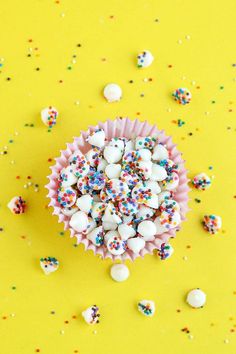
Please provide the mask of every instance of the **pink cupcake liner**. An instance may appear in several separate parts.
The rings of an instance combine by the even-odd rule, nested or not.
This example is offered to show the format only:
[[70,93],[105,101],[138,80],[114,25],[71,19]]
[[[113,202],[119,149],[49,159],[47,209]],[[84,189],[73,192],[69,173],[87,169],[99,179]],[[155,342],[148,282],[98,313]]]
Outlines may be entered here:
[[60,151],[60,157],[55,158],[56,164],[51,167],[52,174],[48,176],[49,182],[45,187],[49,190],[47,196],[50,200],[49,206],[53,208],[53,215],[58,215],[58,222],[64,222],[64,230],[70,230],[70,237],[75,237],[77,240],[77,244],[83,243],[86,250],[92,250],[95,255],[100,255],[102,259],[111,258],[113,261],[118,260],[133,260],[139,256],[143,257],[147,254],[152,254],[155,249],[159,249],[163,242],[167,242],[170,238],[175,237],[176,230],[179,230],[181,225],[176,228],[156,237],[154,241],[146,242],[145,248],[140,251],[140,253],[136,254],[129,250],[122,255],[116,256],[112,255],[104,246],[98,247],[94,246],[91,241],[88,240],[85,235],[78,233],[69,226],[70,217],[66,216],[61,212],[61,208],[57,200],[57,190],[59,186],[58,178],[61,170],[68,165],[68,159],[75,151],[79,150],[84,154],[92,147],[86,141],[86,137],[99,128],[104,130],[108,140],[114,137],[125,137],[129,139],[139,136],[153,136],[157,138],[159,143],[165,144],[170,154],[170,159],[174,161],[179,167],[179,185],[174,193],[175,200],[180,204],[181,213],[181,221],[186,220],[186,214],[188,210],[188,192],[190,189],[188,185],[189,180],[187,176],[187,171],[184,166],[184,161],[181,156],[182,155],[177,149],[170,136],[166,136],[164,130],[159,131],[156,125],[150,125],[147,121],[141,122],[137,119],[133,121],[128,118],[118,118],[114,120],[108,120],[104,123],[100,122],[95,126],[90,126],[87,131],[82,131],[80,137],[75,137],[73,143],[66,143],[67,148]]

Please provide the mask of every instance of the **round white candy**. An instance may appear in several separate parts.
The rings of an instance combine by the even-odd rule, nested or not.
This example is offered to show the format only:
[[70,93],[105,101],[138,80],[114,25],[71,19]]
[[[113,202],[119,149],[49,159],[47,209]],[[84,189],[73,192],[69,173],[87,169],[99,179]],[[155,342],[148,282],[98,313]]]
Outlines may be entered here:
[[123,152],[124,151],[125,143],[125,138],[113,138],[109,141],[108,146],[112,146],[117,147]]
[[87,138],[88,142],[88,143],[99,148],[102,148],[105,144],[105,133],[102,129],[95,132]]
[[158,209],[159,205],[158,195],[154,194],[151,194],[149,198],[142,203],[145,204],[145,205],[154,209]]
[[118,226],[117,223],[109,222],[103,222],[102,225],[105,231],[114,230],[116,230],[117,226]]
[[90,166],[95,167],[97,163],[100,159],[101,158],[100,155],[100,150],[96,147],[91,149],[85,154],[85,156],[86,158],[90,165]]
[[173,199],[165,199],[160,206],[160,211],[164,211],[171,212],[175,211],[180,212],[180,206],[178,202],[177,202]]
[[144,205],[140,205],[139,208],[139,210],[137,214],[136,215],[136,219],[141,220],[149,219],[154,215],[155,211],[155,210],[151,208]]
[[111,267],[110,272],[110,274],[113,280],[114,280],[118,282],[122,282],[128,279],[128,278],[130,274],[129,270],[127,266],[123,264],[115,264]]
[[41,111],[41,118],[43,123],[50,128],[52,128],[56,123],[56,121],[58,116],[58,112],[56,108],[50,106],[46,108]]
[[76,231],[80,233],[85,231],[87,230],[88,222],[88,217],[86,213],[82,211],[79,211],[73,214],[69,223],[72,228]]
[[78,198],[76,204],[79,208],[80,210],[85,212],[86,213],[90,213],[92,208],[93,202],[94,202],[93,197],[88,194],[85,194]]
[[121,165],[119,164],[108,164],[105,169],[105,173],[109,179],[119,178],[120,176],[121,169]]
[[107,245],[108,240],[113,237],[120,237],[119,233],[117,233],[119,232],[115,230],[111,230],[107,232],[106,233],[104,237],[104,240]]
[[144,50],[144,51],[138,54],[137,59],[137,65],[140,69],[141,68],[147,67],[151,65],[154,59],[154,58],[151,52],[147,50]]
[[[107,248],[110,253],[114,255],[119,255],[123,254],[126,250],[126,244],[124,240],[119,236],[111,236],[113,237],[109,237],[107,243]],[[107,235],[106,233],[105,237],[105,239]],[[109,231],[112,232],[116,232],[114,231]]]
[[156,227],[154,222],[149,220],[145,220],[145,221],[140,222],[137,230],[140,235],[143,236],[144,240],[146,241],[150,241],[154,240],[155,237],[154,236],[156,233]]
[[138,310],[144,315],[148,317],[150,317],[154,315],[155,311],[155,305],[154,301],[148,300],[141,300],[138,304]]
[[122,91],[119,85],[112,83],[106,85],[103,92],[104,96],[107,100],[109,102],[115,102],[120,100],[122,96]]
[[156,164],[153,164],[152,167],[152,173],[150,177],[151,180],[158,181],[162,181],[166,179],[167,175],[167,173],[164,167],[161,166]]
[[133,225],[129,225],[125,223],[123,223],[118,226],[118,231],[123,240],[127,240],[128,238],[133,237],[136,235],[136,231],[135,230],[132,226]]
[[116,163],[120,161],[122,157],[122,153],[120,149],[118,147],[112,146],[106,146],[103,153],[104,157],[109,164]]
[[169,154],[167,149],[161,144],[159,144],[155,146],[153,151],[152,158],[154,161],[158,161],[165,160],[169,158]]
[[69,165],[61,170],[60,174],[61,182],[62,187],[66,187],[74,185],[77,181],[77,177],[75,176],[73,172],[73,168]]
[[176,227],[180,224],[181,220],[181,216],[180,216],[179,212],[175,211],[172,213],[171,214],[166,211],[162,211],[161,215],[160,216],[160,221],[166,228],[167,229],[171,229]]
[[146,187],[151,190],[151,193],[155,194],[159,194],[161,191],[161,189],[157,181],[149,180],[145,182]]
[[134,252],[135,253],[139,253],[145,246],[145,240],[143,238],[137,237],[135,238],[131,238],[127,240],[127,244],[128,248]]
[[193,289],[188,293],[186,301],[191,307],[198,308],[203,307],[206,302],[206,295],[202,290],[198,289]]

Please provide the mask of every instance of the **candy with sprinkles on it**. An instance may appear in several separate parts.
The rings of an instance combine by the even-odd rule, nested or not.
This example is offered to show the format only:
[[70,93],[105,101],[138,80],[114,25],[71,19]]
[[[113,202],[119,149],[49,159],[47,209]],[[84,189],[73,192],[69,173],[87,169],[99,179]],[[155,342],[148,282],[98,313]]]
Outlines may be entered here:
[[78,178],[79,178],[83,177],[87,175],[89,171],[89,164],[85,156],[80,152],[75,152],[70,156],[69,161],[69,163],[75,176]]
[[222,225],[222,220],[220,216],[215,215],[211,214],[212,215],[205,215],[203,218],[203,228],[208,232],[211,234],[215,234],[221,229]]
[[59,261],[56,258],[52,257],[45,257],[40,259],[40,265],[46,275],[48,275],[54,272],[58,269],[59,265]]
[[206,302],[206,295],[201,289],[197,288],[190,291],[187,295],[187,296],[186,300],[189,305],[194,308],[200,308],[204,306]]
[[61,207],[65,207],[67,208],[72,206],[75,204],[77,195],[75,189],[71,187],[60,187],[58,190],[57,200],[61,206]]
[[161,144],[157,144],[154,148],[153,150],[152,159],[152,160],[157,161],[159,161],[164,160],[169,158],[169,153],[165,146]]
[[192,96],[190,91],[186,88],[179,88],[175,90],[172,95],[177,103],[182,104],[180,105],[185,105],[190,103],[191,101]]
[[85,321],[89,324],[95,324],[99,323],[100,316],[99,309],[96,305],[93,305],[82,312],[82,315]]
[[62,187],[68,187],[74,185],[76,183],[77,183],[78,178],[75,175],[73,171],[73,169],[70,165],[62,169],[60,174],[61,182],[60,182]]
[[114,255],[119,255],[123,254],[126,250],[126,241],[124,240],[119,236],[112,236],[111,238],[110,236],[107,242],[107,248],[110,253]]
[[208,176],[208,175],[204,173],[201,173],[197,175],[192,179],[192,184],[194,187],[195,188],[199,190],[203,190],[203,191],[207,189],[211,186],[211,180]]
[[160,248],[158,249],[157,253],[161,260],[165,260],[171,257],[174,251],[173,247],[170,244],[166,243],[162,243]]
[[114,83],[109,83],[111,84],[107,84],[104,89],[103,94],[107,101],[111,103],[112,102],[116,102],[120,100],[122,96],[122,90],[120,86]]
[[137,59],[137,64],[138,68],[143,68],[147,67],[151,65],[154,59],[154,58],[151,52],[147,50],[144,50],[144,51],[138,54]]
[[130,274],[129,268],[124,264],[115,264],[111,267],[110,272],[110,274],[113,280],[115,280],[117,282],[122,282],[128,279],[128,278]]
[[91,231],[91,232],[87,234],[87,239],[88,239],[96,246],[102,246],[104,242],[104,230],[102,226],[100,226],[95,228]]
[[46,108],[44,108],[41,112],[41,118],[43,123],[51,129],[56,123],[57,122],[58,112],[56,108],[50,106]]
[[155,311],[155,305],[154,301],[150,300],[140,300],[138,304],[138,310],[144,315],[148,317],[152,317],[154,315]]
[[117,163],[121,160],[122,156],[122,152],[119,147],[113,146],[109,146],[109,145],[104,148],[104,152],[103,152],[105,160],[109,163],[107,164],[112,164]]
[[20,196],[14,196],[7,205],[10,210],[13,214],[23,214],[25,212],[26,208],[26,201]]

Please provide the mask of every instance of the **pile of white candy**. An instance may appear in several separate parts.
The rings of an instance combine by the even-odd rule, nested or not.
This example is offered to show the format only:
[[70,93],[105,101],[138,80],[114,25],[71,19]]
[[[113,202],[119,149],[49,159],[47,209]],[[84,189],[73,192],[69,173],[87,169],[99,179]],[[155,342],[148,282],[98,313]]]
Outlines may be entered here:
[[87,138],[87,142],[91,145],[91,149],[84,155],[78,150],[71,155],[68,161],[68,166],[61,170],[57,198],[63,214],[70,218],[68,225],[78,233],[82,234],[96,246],[106,248],[112,255],[120,255],[128,251],[138,254],[145,246],[146,242],[154,241],[157,236],[177,227],[181,223],[180,206],[174,199],[174,192],[179,185],[178,167],[169,157],[169,153],[165,146],[157,142],[155,137],[137,137],[131,140],[123,137],[116,138],[106,141],[103,129],[98,129]]

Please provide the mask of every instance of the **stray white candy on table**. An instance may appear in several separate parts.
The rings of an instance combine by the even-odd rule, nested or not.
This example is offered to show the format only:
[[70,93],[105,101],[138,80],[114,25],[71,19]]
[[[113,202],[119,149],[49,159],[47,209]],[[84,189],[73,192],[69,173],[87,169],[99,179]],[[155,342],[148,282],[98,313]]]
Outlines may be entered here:
[[194,308],[200,308],[204,306],[206,302],[206,295],[201,289],[197,288],[192,290],[187,294],[187,298],[186,300],[189,305]]
[[94,324],[99,323],[100,314],[99,312],[99,308],[95,305],[93,305],[82,312],[82,315],[85,321],[89,324]]
[[222,225],[222,220],[220,216],[215,215],[211,214],[212,215],[205,215],[203,219],[203,228],[208,232],[212,234],[215,234],[221,229]]
[[192,184],[194,187],[195,188],[199,190],[203,190],[203,191],[207,189],[211,186],[211,180],[209,176],[208,178],[208,175],[204,173],[201,173],[197,175],[192,179]]
[[171,257],[174,251],[173,247],[170,244],[166,243],[162,243],[160,248],[158,249],[157,253],[161,260],[163,260],[167,259]]
[[52,257],[45,257],[40,259],[40,265],[46,275],[50,275],[49,274],[54,272],[58,269],[59,265],[59,261],[56,258]]
[[189,104],[191,102],[192,96],[190,91],[186,88],[179,88],[175,90],[172,95],[173,96],[175,101],[180,104],[183,105]]
[[154,315],[155,311],[155,305],[154,301],[148,300],[141,300],[138,304],[138,310],[144,315],[148,317],[152,317]]
[[154,59],[154,58],[151,52],[147,50],[144,50],[144,51],[138,54],[137,59],[137,64],[138,68],[142,68],[147,67],[151,65]]
[[113,280],[115,280],[117,282],[122,282],[128,279],[128,278],[130,274],[128,267],[124,264],[114,264],[111,268],[110,270],[110,274]]
[[114,83],[110,83],[105,86],[103,93],[104,96],[108,102],[115,102],[120,100],[122,96],[122,90],[119,85],[118,85]]
[[26,203],[22,198],[21,196],[14,196],[10,201],[7,206],[8,206],[9,210],[10,209],[13,214],[23,214],[25,211],[26,207]]
[[46,108],[44,108],[41,112],[41,118],[43,123],[50,129],[55,125],[57,121],[58,113],[57,109],[51,106],[50,106]]

